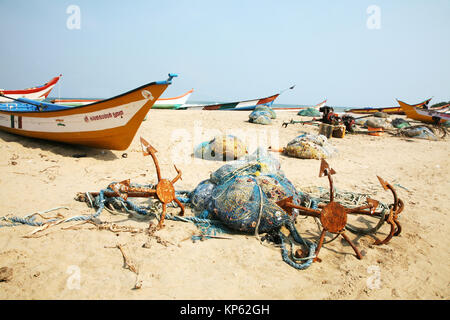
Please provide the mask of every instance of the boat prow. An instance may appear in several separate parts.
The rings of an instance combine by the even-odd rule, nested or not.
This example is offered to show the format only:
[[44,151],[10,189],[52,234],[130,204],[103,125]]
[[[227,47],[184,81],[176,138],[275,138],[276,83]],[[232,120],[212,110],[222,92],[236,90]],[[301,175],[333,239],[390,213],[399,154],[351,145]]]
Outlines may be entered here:
[[147,113],[161,95],[171,83],[172,78],[177,75],[169,74],[169,78],[164,81],[153,82],[114,97],[83,106],[70,107],[15,98],[15,102],[0,104],[0,129],[16,134],[29,137],[112,150],[124,150],[128,148]]

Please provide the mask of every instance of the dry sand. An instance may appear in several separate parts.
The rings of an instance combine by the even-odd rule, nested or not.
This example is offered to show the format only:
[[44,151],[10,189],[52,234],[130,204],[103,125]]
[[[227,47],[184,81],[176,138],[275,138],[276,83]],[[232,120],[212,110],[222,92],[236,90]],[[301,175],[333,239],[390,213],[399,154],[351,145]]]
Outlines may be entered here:
[[[156,232],[157,238],[143,234],[90,229],[93,225],[86,224],[75,230],[62,230],[76,222],[61,224],[37,233],[35,238],[26,238],[36,227],[24,225],[0,228],[0,267],[12,268],[12,279],[0,283],[0,299],[450,299],[450,268],[449,263],[450,221],[447,206],[449,202],[449,140],[433,141],[395,137],[386,134],[380,137],[347,134],[344,139],[333,138],[329,141],[339,149],[339,154],[327,162],[336,170],[335,183],[339,189],[358,192],[371,192],[375,199],[391,202],[391,195],[378,184],[377,175],[394,184],[401,184],[396,190],[406,206],[400,218],[403,228],[401,235],[392,239],[388,245],[372,246],[374,240],[371,236],[357,237],[349,232],[350,237],[366,255],[359,261],[349,246],[340,240],[326,244],[320,253],[322,261],[301,272],[283,262],[278,248],[262,244],[252,235],[230,235],[231,240],[213,239],[193,243],[189,237],[198,230],[193,224],[166,220],[164,229]],[[163,177],[175,177],[174,163],[183,171],[182,179],[175,184],[177,189],[190,190],[225,163],[190,158],[194,143],[210,139],[216,133],[241,133],[262,144],[283,146],[302,131],[317,133],[317,127],[296,124],[281,128],[283,121],[300,118],[293,112],[278,112],[278,117],[270,127],[247,123],[249,112],[151,110],[147,121],[143,123],[131,145],[126,151],[105,151],[30,139],[0,132],[0,187],[1,215],[22,216],[62,206],[69,208],[46,213],[46,217],[62,214],[66,217],[95,213],[84,203],[73,200],[77,192],[98,191],[113,181],[128,179],[137,183],[156,183],[156,173],[150,157],[143,158],[139,143],[139,136],[146,138],[157,150]],[[280,155],[282,169],[297,188],[328,185],[327,179],[318,177],[319,161],[291,158]],[[132,218],[125,214],[114,215],[104,210],[99,219],[115,222],[119,225],[146,229],[149,220]],[[319,229],[309,218],[297,220],[297,228],[307,239],[318,239]],[[139,271],[138,275],[126,268],[118,244],[122,246],[130,261]],[[387,225],[380,230],[380,237],[386,236],[389,229]],[[85,154],[87,157],[75,158],[74,154]],[[171,208],[169,212],[175,215],[179,209]],[[189,208],[185,214],[193,215]],[[136,282],[140,288],[133,290]]]

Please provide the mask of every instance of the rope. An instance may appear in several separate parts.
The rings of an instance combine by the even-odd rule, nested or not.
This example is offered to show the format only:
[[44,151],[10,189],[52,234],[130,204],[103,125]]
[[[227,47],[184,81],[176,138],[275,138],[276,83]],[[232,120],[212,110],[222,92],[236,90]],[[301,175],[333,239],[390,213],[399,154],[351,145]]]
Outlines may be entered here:
[[312,264],[315,257],[316,244],[307,240],[304,240],[300,235],[293,224],[290,221],[286,223],[286,226],[290,232],[295,241],[303,245],[308,247],[308,257],[304,258],[296,258],[296,260],[301,261],[306,261],[303,263],[298,263],[294,261],[289,256],[288,251],[285,246],[285,235],[279,229],[278,234],[281,240],[281,252],[283,261],[298,270],[303,270],[307,268]]
[[255,236],[259,241],[261,244],[261,237],[259,237],[259,231],[258,231],[262,215],[263,209],[263,197],[262,190],[259,184],[257,184],[259,190],[260,198],[260,208],[259,210],[257,223],[255,229]]
[[35,221],[36,217],[36,215],[38,215],[42,217],[42,214],[57,210],[63,208],[68,209],[70,208],[66,207],[62,206],[63,207],[58,207],[39,212],[37,212],[27,215],[24,217],[16,217],[18,216],[9,217],[5,216],[0,218],[0,220],[11,222],[13,223],[9,224],[4,224],[0,225],[0,227],[10,227],[19,225],[23,224],[31,226],[42,226],[47,223],[51,222],[58,221],[58,219],[50,219],[45,222],[43,222]]

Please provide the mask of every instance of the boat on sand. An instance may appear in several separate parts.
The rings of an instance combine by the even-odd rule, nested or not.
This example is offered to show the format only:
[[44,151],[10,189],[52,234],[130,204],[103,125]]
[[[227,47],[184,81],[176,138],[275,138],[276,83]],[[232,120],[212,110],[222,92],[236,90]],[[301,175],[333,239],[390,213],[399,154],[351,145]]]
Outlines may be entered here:
[[398,102],[403,111],[408,118],[419,121],[427,123],[442,123],[446,121],[450,120],[450,114],[445,112],[433,110],[431,109],[427,109],[420,107],[421,104],[414,105],[410,105],[404,102],[397,99]]
[[152,82],[117,96],[82,106],[70,107],[20,98],[16,99],[3,94],[3,98],[10,99],[9,103],[0,104],[0,129],[11,133],[28,137],[36,138],[111,150],[124,150],[128,148],[143,120],[149,110],[170,84],[175,74],[169,74],[169,78],[164,81]]
[[[353,113],[358,114],[373,114],[377,112],[383,112],[389,114],[399,115],[403,115],[405,114],[403,110],[400,106],[396,106],[392,107],[376,107],[360,108],[346,109],[345,112]],[[431,98],[415,105],[414,106],[414,107],[419,108],[426,108],[431,99]],[[430,107],[427,109],[431,110],[438,111],[443,111],[447,110],[449,105],[444,105],[446,106],[436,107],[437,108]]]

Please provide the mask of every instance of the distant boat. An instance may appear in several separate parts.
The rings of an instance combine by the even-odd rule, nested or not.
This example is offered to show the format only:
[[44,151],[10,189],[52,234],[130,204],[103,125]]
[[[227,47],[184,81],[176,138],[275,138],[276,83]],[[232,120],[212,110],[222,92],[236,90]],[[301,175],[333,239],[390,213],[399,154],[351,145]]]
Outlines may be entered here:
[[[4,95],[8,96],[12,98],[24,98],[39,101],[46,99],[50,92],[59,80],[62,75],[58,75],[60,76],[55,77],[44,85],[25,89],[19,90],[10,90],[0,89],[0,93]],[[12,100],[0,96],[0,103],[5,102],[9,102]]]
[[274,95],[268,97],[250,100],[236,101],[238,102],[221,103],[206,105],[197,105],[188,107],[183,109],[191,109],[212,110],[228,110],[232,111],[237,110],[242,111],[255,109],[259,105],[265,105],[271,107],[275,99],[286,90],[292,89],[296,86],[294,85]]
[[[425,103],[421,103],[416,105],[410,105],[397,99],[400,106],[407,117],[411,119],[416,120],[423,122],[430,123],[440,122],[441,123],[450,120],[450,114],[444,111],[437,111],[433,109],[426,109],[422,107]],[[426,100],[428,101],[432,99]]]
[[[194,90],[193,88],[187,92],[177,97],[169,98],[159,98],[154,104],[152,108],[155,109],[176,109],[181,108],[185,105],[187,100]],[[49,102],[56,104],[67,106],[77,106],[86,105],[100,101],[102,99],[54,99]]]
[[10,98],[13,102],[0,104],[0,129],[15,134],[29,137],[112,150],[125,150],[130,144],[147,113],[156,101],[171,83],[172,78],[178,76],[174,74],[169,74],[169,78],[164,81],[153,82],[117,96],[83,106],[71,107],[21,98],[15,99],[4,94],[3,98]]
[[304,110],[309,108],[313,108],[317,110],[318,110],[326,104],[327,100],[325,100],[314,106],[308,107],[304,106],[294,107],[272,107],[273,110],[280,111],[297,111]]
[[[372,114],[378,112],[383,112],[389,114],[403,115],[405,114],[403,110],[400,106],[396,106],[398,107],[376,107],[360,108],[346,109],[345,112],[353,113],[358,114]],[[420,108],[424,108],[429,102],[432,98],[430,98],[418,104],[414,105],[414,107]],[[446,105],[444,106],[433,108],[427,108],[430,110],[440,111],[444,111],[450,105]]]
[[194,89],[192,89],[187,92],[177,97],[167,98],[159,98],[155,103],[153,107],[155,109],[175,109],[182,108],[186,103],[191,94],[193,93]]
[[377,112],[383,112],[388,114],[392,114],[403,115],[404,113],[401,107],[370,107],[366,108],[360,108],[346,109],[345,112],[353,113],[358,114],[373,114]]

